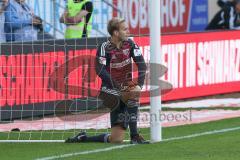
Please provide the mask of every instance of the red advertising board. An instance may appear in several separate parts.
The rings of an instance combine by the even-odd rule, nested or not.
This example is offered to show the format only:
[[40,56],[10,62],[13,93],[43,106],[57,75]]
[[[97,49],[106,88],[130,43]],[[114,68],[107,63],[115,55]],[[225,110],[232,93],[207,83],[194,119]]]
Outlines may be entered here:
[[[161,54],[162,60],[162,64],[168,68],[168,71],[162,79],[169,82],[173,85],[173,90],[167,94],[163,96],[163,100],[172,100],[219,94],[240,91],[240,40],[239,31],[230,31],[228,32],[216,32],[206,33],[184,34],[166,36],[162,36],[162,50]],[[143,37],[141,38],[135,38],[135,40],[142,48],[144,54],[149,54],[149,37]],[[145,56],[148,61],[149,55]]]
[[[0,56],[0,106],[11,106],[29,104],[42,103],[66,99],[74,99],[89,96],[96,96],[96,90],[98,90],[101,83],[100,79],[94,77],[88,69],[95,71],[93,67],[94,61],[90,60],[95,57],[96,51],[95,47],[87,49],[74,47],[70,49],[66,50],[65,46],[59,49],[49,47],[51,45],[43,45],[48,47],[40,51],[36,49],[32,52],[24,54],[17,53],[22,50],[16,50],[16,55],[5,53]],[[162,60],[162,64],[168,68],[168,72],[161,79],[168,82],[173,85],[173,90],[163,96],[163,101],[174,100],[218,94],[234,92],[240,91],[240,31],[230,31],[228,32],[216,32],[188,34],[168,35],[162,36],[162,52],[156,54],[161,54]],[[140,46],[146,61],[149,62],[149,37],[135,37],[134,39]],[[141,103],[149,103],[149,96],[141,99]],[[148,90],[149,79],[146,79],[146,84],[144,91]],[[95,46],[95,40],[87,44],[90,46]],[[90,88],[91,92],[82,90],[82,87]],[[76,59],[84,55],[89,55],[82,59]],[[64,66],[62,70],[58,70],[60,66]],[[30,43],[29,49],[33,48]],[[12,51],[10,47],[8,51]]]
[[[113,17],[122,17],[126,20],[129,25],[130,32],[136,35],[144,35],[149,34],[149,18],[148,0],[114,0],[113,3],[120,10],[113,10]],[[162,30],[164,33],[177,32],[184,32],[188,31],[188,28],[190,16],[190,11],[191,5],[190,7],[191,0],[161,0],[161,12],[162,26]]]

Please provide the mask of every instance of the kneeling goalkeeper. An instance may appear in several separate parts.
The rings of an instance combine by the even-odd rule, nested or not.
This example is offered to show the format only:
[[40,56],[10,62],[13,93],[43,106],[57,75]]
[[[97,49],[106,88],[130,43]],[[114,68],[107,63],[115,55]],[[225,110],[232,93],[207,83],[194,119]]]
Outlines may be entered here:
[[[101,92],[99,98],[103,100],[103,106],[111,109],[110,118],[111,116],[111,134],[103,134],[91,137],[87,136],[85,132],[82,132],[75,136],[66,140],[66,142],[72,143],[77,142],[96,142],[117,143],[121,143],[123,142],[126,129],[129,127],[130,131],[131,141],[130,143],[135,144],[143,144],[148,143],[138,132],[137,125],[138,115],[139,99],[141,90],[144,83],[146,70],[146,66],[145,62],[138,45],[133,42],[133,40],[129,39],[129,30],[124,19],[114,18],[108,22],[108,31],[111,36],[109,40],[100,45],[97,51],[96,62],[96,70],[97,74],[102,80]],[[138,67],[138,79],[135,83],[132,77],[132,59]]]

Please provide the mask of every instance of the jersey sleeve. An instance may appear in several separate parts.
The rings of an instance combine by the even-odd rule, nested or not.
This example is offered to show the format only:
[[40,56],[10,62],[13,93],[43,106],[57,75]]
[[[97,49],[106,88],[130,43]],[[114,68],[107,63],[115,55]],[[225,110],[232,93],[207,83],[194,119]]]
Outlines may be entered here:
[[147,68],[144,58],[140,49],[138,45],[131,40],[130,39],[131,46],[132,44],[131,52],[131,56],[136,64],[138,68],[138,84],[141,88],[144,84],[145,78]]
[[106,85],[107,83],[107,87],[112,88],[118,88],[116,89],[120,88],[120,85],[115,82],[112,78],[110,74],[108,72],[106,68],[106,67],[109,63],[108,60],[109,62],[108,58],[109,59],[106,53],[105,52],[105,46],[103,42],[103,44],[99,46],[97,51],[96,58],[96,68],[95,66],[96,73],[102,80],[103,81],[104,81]]

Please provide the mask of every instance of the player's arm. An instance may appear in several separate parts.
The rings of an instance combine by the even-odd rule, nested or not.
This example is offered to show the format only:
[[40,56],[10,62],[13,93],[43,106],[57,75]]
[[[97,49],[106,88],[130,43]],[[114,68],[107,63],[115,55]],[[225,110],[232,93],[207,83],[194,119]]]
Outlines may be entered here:
[[138,84],[142,89],[142,87],[144,84],[146,72],[147,68],[144,58],[138,45],[133,42],[132,43],[131,56],[136,64],[138,68]]
[[106,54],[105,53],[104,45],[103,44],[98,48],[96,58],[96,64],[95,62],[96,68],[95,67],[96,73],[102,80],[103,81],[109,86],[106,87],[114,88],[120,89],[118,88],[120,88],[120,84],[119,84],[113,80],[111,76],[108,72],[106,68],[106,66],[109,62],[108,63],[108,58]]

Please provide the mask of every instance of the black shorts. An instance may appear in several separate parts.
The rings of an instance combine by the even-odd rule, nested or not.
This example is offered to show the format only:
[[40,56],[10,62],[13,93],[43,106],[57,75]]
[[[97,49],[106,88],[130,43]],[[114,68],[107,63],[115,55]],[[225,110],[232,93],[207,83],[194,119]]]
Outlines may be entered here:
[[105,92],[101,92],[99,96],[99,97],[103,102],[102,107],[104,108],[108,108],[112,111],[110,113],[111,127],[119,126],[126,130],[128,127],[128,121],[127,114],[128,116],[127,109],[127,105],[123,102],[120,99],[120,97],[112,94],[109,94]]

